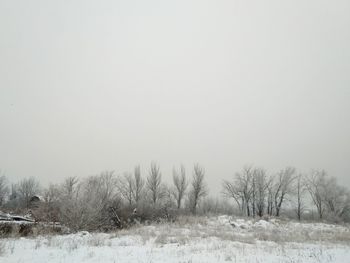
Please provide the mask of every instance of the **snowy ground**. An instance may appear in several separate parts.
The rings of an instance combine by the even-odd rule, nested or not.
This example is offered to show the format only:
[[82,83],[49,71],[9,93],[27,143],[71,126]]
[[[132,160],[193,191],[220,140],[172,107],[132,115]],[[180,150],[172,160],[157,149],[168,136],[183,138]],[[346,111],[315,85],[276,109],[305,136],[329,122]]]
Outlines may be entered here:
[[257,221],[238,219],[232,219],[226,215],[218,217],[204,218],[182,217],[178,222],[171,224],[167,223],[147,226],[137,226],[127,230],[122,230],[112,234],[92,233],[83,232],[75,234],[56,236],[41,236],[33,238],[10,238],[0,240],[0,262],[46,262],[163,262],[279,262],[350,262],[350,230],[348,226],[343,226],[319,223],[307,223],[287,222],[275,220],[265,221]]

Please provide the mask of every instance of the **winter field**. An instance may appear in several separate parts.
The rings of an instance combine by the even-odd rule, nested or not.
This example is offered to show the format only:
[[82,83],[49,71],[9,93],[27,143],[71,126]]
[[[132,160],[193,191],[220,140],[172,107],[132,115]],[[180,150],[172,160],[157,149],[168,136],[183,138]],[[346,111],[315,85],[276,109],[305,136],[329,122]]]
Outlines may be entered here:
[[228,216],[219,216],[217,217],[181,217],[174,223],[163,223],[147,225],[141,225],[109,234],[81,232],[75,234],[38,236],[30,238],[6,238],[0,240],[0,262],[8,263],[19,262],[156,262],[294,262],[350,262],[350,229],[348,225],[336,225],[321,223],[303,223],[271,219],[269,221],[232,218]]

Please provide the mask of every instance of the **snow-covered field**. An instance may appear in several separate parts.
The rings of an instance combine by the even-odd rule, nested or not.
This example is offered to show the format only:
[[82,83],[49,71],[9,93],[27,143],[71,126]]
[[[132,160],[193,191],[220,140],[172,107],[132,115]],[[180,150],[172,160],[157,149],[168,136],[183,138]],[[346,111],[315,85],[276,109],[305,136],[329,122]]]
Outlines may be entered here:
[[303,223],[273,220],[268,222],[263,220],[257,221],[241,219],[232,219],[227,216],[205,218],[182,217],[175,223],[164,223],[145,226],[136,226],[127,230],[123,230],[110,234],[82,232],[68,235],[42,236],[31,238],[9,238],[0,240],[0,262],[8,263],[17,262],[145,262],[283,262],[350,262],[350,228],[345,226],[317,223]]

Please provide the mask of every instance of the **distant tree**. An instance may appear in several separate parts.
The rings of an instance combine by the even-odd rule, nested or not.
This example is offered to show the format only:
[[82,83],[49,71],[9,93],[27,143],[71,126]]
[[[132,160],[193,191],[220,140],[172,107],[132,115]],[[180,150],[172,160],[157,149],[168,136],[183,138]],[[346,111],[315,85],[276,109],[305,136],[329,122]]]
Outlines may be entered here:
[[270,216],[272,216],[274,211],[274,183],[275,177],[271,176],[270,179],[270,183],[267,188],[267,214]]
[[81,182],[75,177],[67,177],[59,187],[60,196],[59,201],[59,220],[64,224],[75,230],[80,229],[81,223],[84,211],[83,210],[84,203],[83,205],[80,199],[81,191]]
[[306,190],[305,179],[303,175],[301,174],[299,174],[296,179],[296,186],[295,184],[296,192],[296,207],[295,209],[298,220],[300,221],[302,217],[303,211],[304,213],[305,205],[303,200],[304,198],[304,194]]
[[81,188],[82,189],[81,196],[81,200],[84,205],[83,206],[84,211],[82,221],[82,226],[91,229],[98,229],[104,225],[109,223],[109,219],[103,216],[105,211],[108,207],[109,203],[115,199],[116,193],[115,191],[116,179],[112,171],[107,171],[98,175],[89,177],[82,183]]
[[226,180],[224,180],[222,184],[222,189],[223,187],[222,194],[227,198],[232,198],[237,205],[240,211],[242,211],[244,210],[243,203],[243,198],[242,193],[240,188],[239,190],[238,184],[237,186],[233,180],[233,182]]
[[178,210],[179,209],[181,208],[181,204],[185,194],[186,190],[188,186],[188,182],[187,182],[185,170],[184,166],[181,166],[180,171],[181,175],[179,175],[177,171],[174,168],[173,171],[173,179],[174,189],[173,193],[176,200],[177,206]]
[[349,196],[350,194],[347,188],[342,186],[338,185],[337,180],[335,177],[331,177],[326,179],[325,189],[324,194],[324,201],[327,208],[331,216],[341,218],[348,212],[350,207],[349,200]]
[[79,184],[74,180],[73,187],[69,187],[67,188],[73,191],[66,191],[67,187],[71,184],[63,184],[63,191],[60,191],[65,195],[61,198],[60,211],[60,218],[63,223],[75,230],[85,229],[90,230],[96,230],[106,225],[110,224],[110,218],[106,215],[110,205],[118,199],[116,191],[116,178],[114,175],[113,171],[107,171],[98,175],[89,177],[79,181]]
[[257,187],[256,183],[257,179],[257,170],[256,167],[253,171],[253,174],[251,184],[251,189],[252,191],[251,200],[250,199],[252,215],[254,218],[256,215],[256,201]]
[[203,214],[217,214],[221,208],[220,205],[221,200],[215,199],[210,197],[206,197],[205,199],[204,197],[200,209]]
[[277,176],[277,180],[275,186],[274,200],[275,206],[275,214],[276,216],[280,216],[280,212],[282,207],[283,202],[288,194],[290,194],[292,189],[291,187],[293,182],[295,179],[295,168],[291,167],[288,167],[282,170],[281,170]]
[[0,208],[3,205],[5,201],[7,196],[9,193],[8,182],[6,176],[3,174],[2,173],[0,169]]
[[149,177],[148,175],[146,185],[151,195],[151,200],[154,206],[164,195],[163,189],[161,183],[161,174],[159,166],[155,163],[151,163],[151,168],[149,172]]
[[17,188],[18,188],[17,184],[12,183],[11,185],[11,189],[9,197],[9,200],[13,200],[18,198],[18,193]]
[[241,172],[235,174],[233,181],[229,181],[223,180],[223,194],[227,197],[233,198],[237,204],[242,213],[248,216],[250,216],[252,212],[251,209],[251,205],[253,197],[253,192],[254,188],[253,186],[254,168],[251,166],[245,166]]
[[73,193],[76,192],[76,187],[77,189],[78,183],[79,181],[77,177],[73,176],[71,177],[67,177],[62,184],[60,188],[61,188],[62,193],[60,193],[68,198],[72,197]]
[[145,183],[142,177],[141,176],[140,167],[136,166],[134,170],[134,174],[129,173],[125,173],[124,176],[120,177],[118,180],[117,187],[122,196],[127,202],[129,206],[133,205],[135,202],[136,206],[139,202],[142,196],[144,188]]
[[42,191],[43,195],[43,199],[39,206],[33,211],[32,212],[36,220],[40,221],[55,222],[59,220],[60,198],[60,191],[58,185],[50,184],[48,188],[46,188]]
[[30,177],[22,180],[18,183],[17,191],[18,189],[19,196],[22,203],[25,208],[29,208],[30,206],[30,200],[34,195],[38,194],[40,187],[39,188],[39,183],[34,177]]
[[236,176],[236,181],[241,192],[243,199],[242,198],[243,203],[243,207],[245,207],[247,216],[251,216],[250,202],[251,202],[253,190],[252,183],[254,168],[251,166],[247,166],[243,169],[242,173],[237,173]]
[[259,217],[263,216],[265,211],[265,207],[267,194],[267,190],[272,181],[267,177],[266,172],[264,169],[260,168],[256,168],[254,171],[255,191],[255,196],[256,202],[255,200],[256,208],[256,212]]
[[123,197],[127,202],[130,207],[132,205],[135,194],[134,193],[134,183],[132,174],[129,173],[125,173],[123,177],[119,178],[117,185],[117,187],[119,191]]
[[313,202],[316,207],[318,213],[319,219],[323,219],[324,214],[326,206],[325,205],[324,200],[324,196],[326,184],[327,175],[325,171],[323,170],[319,171],[315,170],[308,176],[307,180],[307,184],[306,185],[311,197]]
[[174,192],[172,188],[167,186],[166,184],[162,184],[161,188],[162,188],[163,195],[162,199],[163,203],[163,208],[165,211],[169,211],[166,209],[170,208],[174,208],[176,205],[177,207],[176,200],[174,200]]
[[199,201],[208,194],[207,186],[206,185],[204,181],[204,176],[205,174],[204,169],[197,164],[197,165],[194,166],[194,171],[191,186],[190,196],[191,208],[191,212],[196,215],[196,211]]
[[142,195],[145,183],[144,179],[141,176],[140,166],[136,166],[134,170],[134,174],[133,191],[134,199],[136,204],[138,204],[140,202]]
[[98,176],[98,180],[100,184],[99,195],[99,197],[103,203],[104,204],[105,204],[115,197],[117,195],[116,190],[116,185],[117,181],[113,171],[104,171]]

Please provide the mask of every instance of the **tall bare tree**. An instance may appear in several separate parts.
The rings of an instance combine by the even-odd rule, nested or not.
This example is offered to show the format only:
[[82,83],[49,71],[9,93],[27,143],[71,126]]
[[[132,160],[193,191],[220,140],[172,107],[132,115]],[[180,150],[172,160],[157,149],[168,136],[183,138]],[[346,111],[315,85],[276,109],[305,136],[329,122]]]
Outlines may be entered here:
[[79,229],[82,224],[81,221],[84,212],[83,208],[85,204],[81,203],[80,199],[81,193],[81,187],[82,183],[75,177],[67,177],[63,182],[59,188],[60,190],[60,198],[59,205],[60,211],[59,216],[59,220],[63,223],[76,230]]
[[159,166],[155,163],[151,163],[151,168],[149,172],[149,177],[148,175],[146,184],[147,188],[150,192],[151,196],[151,200],[154,206],[164,195],[161,183],[161,174]]
[[286,195],[290,194],[292,184],[295,179],[295,168],[291,167],[288,167],[282,170],[281,170],[277,176],[277,181],[276,181],[274,197],[275,209],[275,215],[278,216],[280,215],[280,210],[281,212],[282,205],[286,197]]
[[223,194],[227,197],[233,198],[244,215],[251,216],[251,203],[253,191],[253,186],[252,181],[253,183],[254,168],[251,166],[245,166],[242,171],[243,172],[236,173],[233,181],[229,181],[225,180],[223,182]]
[[174,192],[174,196],[176,200],[177,204],[177,208],[179,209],[181,208],[181,204],[185,194],[188,184],[186,177],[185,169],[183,165],[182,165],[180,169],[180,171],[181,175],[179,175],[177,171],[174,168],[173,170],[173,174]]
[[255,200],[256,208],[256,212],[259,217],[263,216],[265,211],[265,207],[267,194],[267,190],[269,186],[272,182],[271,179],[268,178],[265,170],[260,168],[256,168],[254,171],[255,191],[256,191],[255,196],[256,202]]
[[62,195],[67,196],[68,198],[72,197],[72,196],[75,191],[79,181],[78,182],[78,178],[74,176],[70,177],[66,177],[68,178],[64,179],[63,185],[62,183],[61,188]]
[[194,167],[193,179],[192,179],[190,196],[191,208],[191,212],[196,215],[196,211],[199,201],[208,194],[208,192],[207,187],[204,181],[204,177],[205,173],[203,168],[196,164]]
[[274,211],[274,183],[275,177],[273,176],[270,177],[270,182],[267,188],[267,214],[270,216],[272,216]]
[[255,168],[253,171],[252,181],[251,184],[252,189],[251,202],[252,216],[255,217],[256,215],[256,202],[257,186],[257,174],[258,170]]
[[114,171],[104,171],[98,176],[99,182],[101,186],[100,196],[99,197],[103,203],[105,203],[112,199],[116,194],[116,188],[117,180],[115,174],[114,176]]
[[304,194],[306,190],[305,181],[303,174],[299,174],[296,179],[296,186],[295,184],[296,192],[296,206],[295,210],[298,220],[300,221],[302,217],[305,208],[304,199]]
[[307,180],[307,184],[306,185],[311,197],[314,204],[315,205],[320,219],[322,219],[324,215],[325,210],[324,197],[327,175],[325,171],[323,170],[320,171],[314,170],[309,176]]
[[125,173],[118,181],[117,187],[119,191],[123,197],[127,202],[130,207],[132,205],[135,193],[134,192],[134,182],[132,174],[128,173]]
[[236,176],[240,191],[242,192],[243,199],[243,203],[245,207],[246,211],[246,215],[249,216],[251,215],[250,203],[252,198],[253,189],[252,184],[254,169],[252,166],[246,166],[245,168],[244,166],[242,173],[237,173]]
[[141,173],[140,166],[136,166],[134,170],[134,177],[133,188],[134,188],[133,192],[135,203],[138,204],[142,196],[143,190],[145,184],[144,180],[141,176]]

